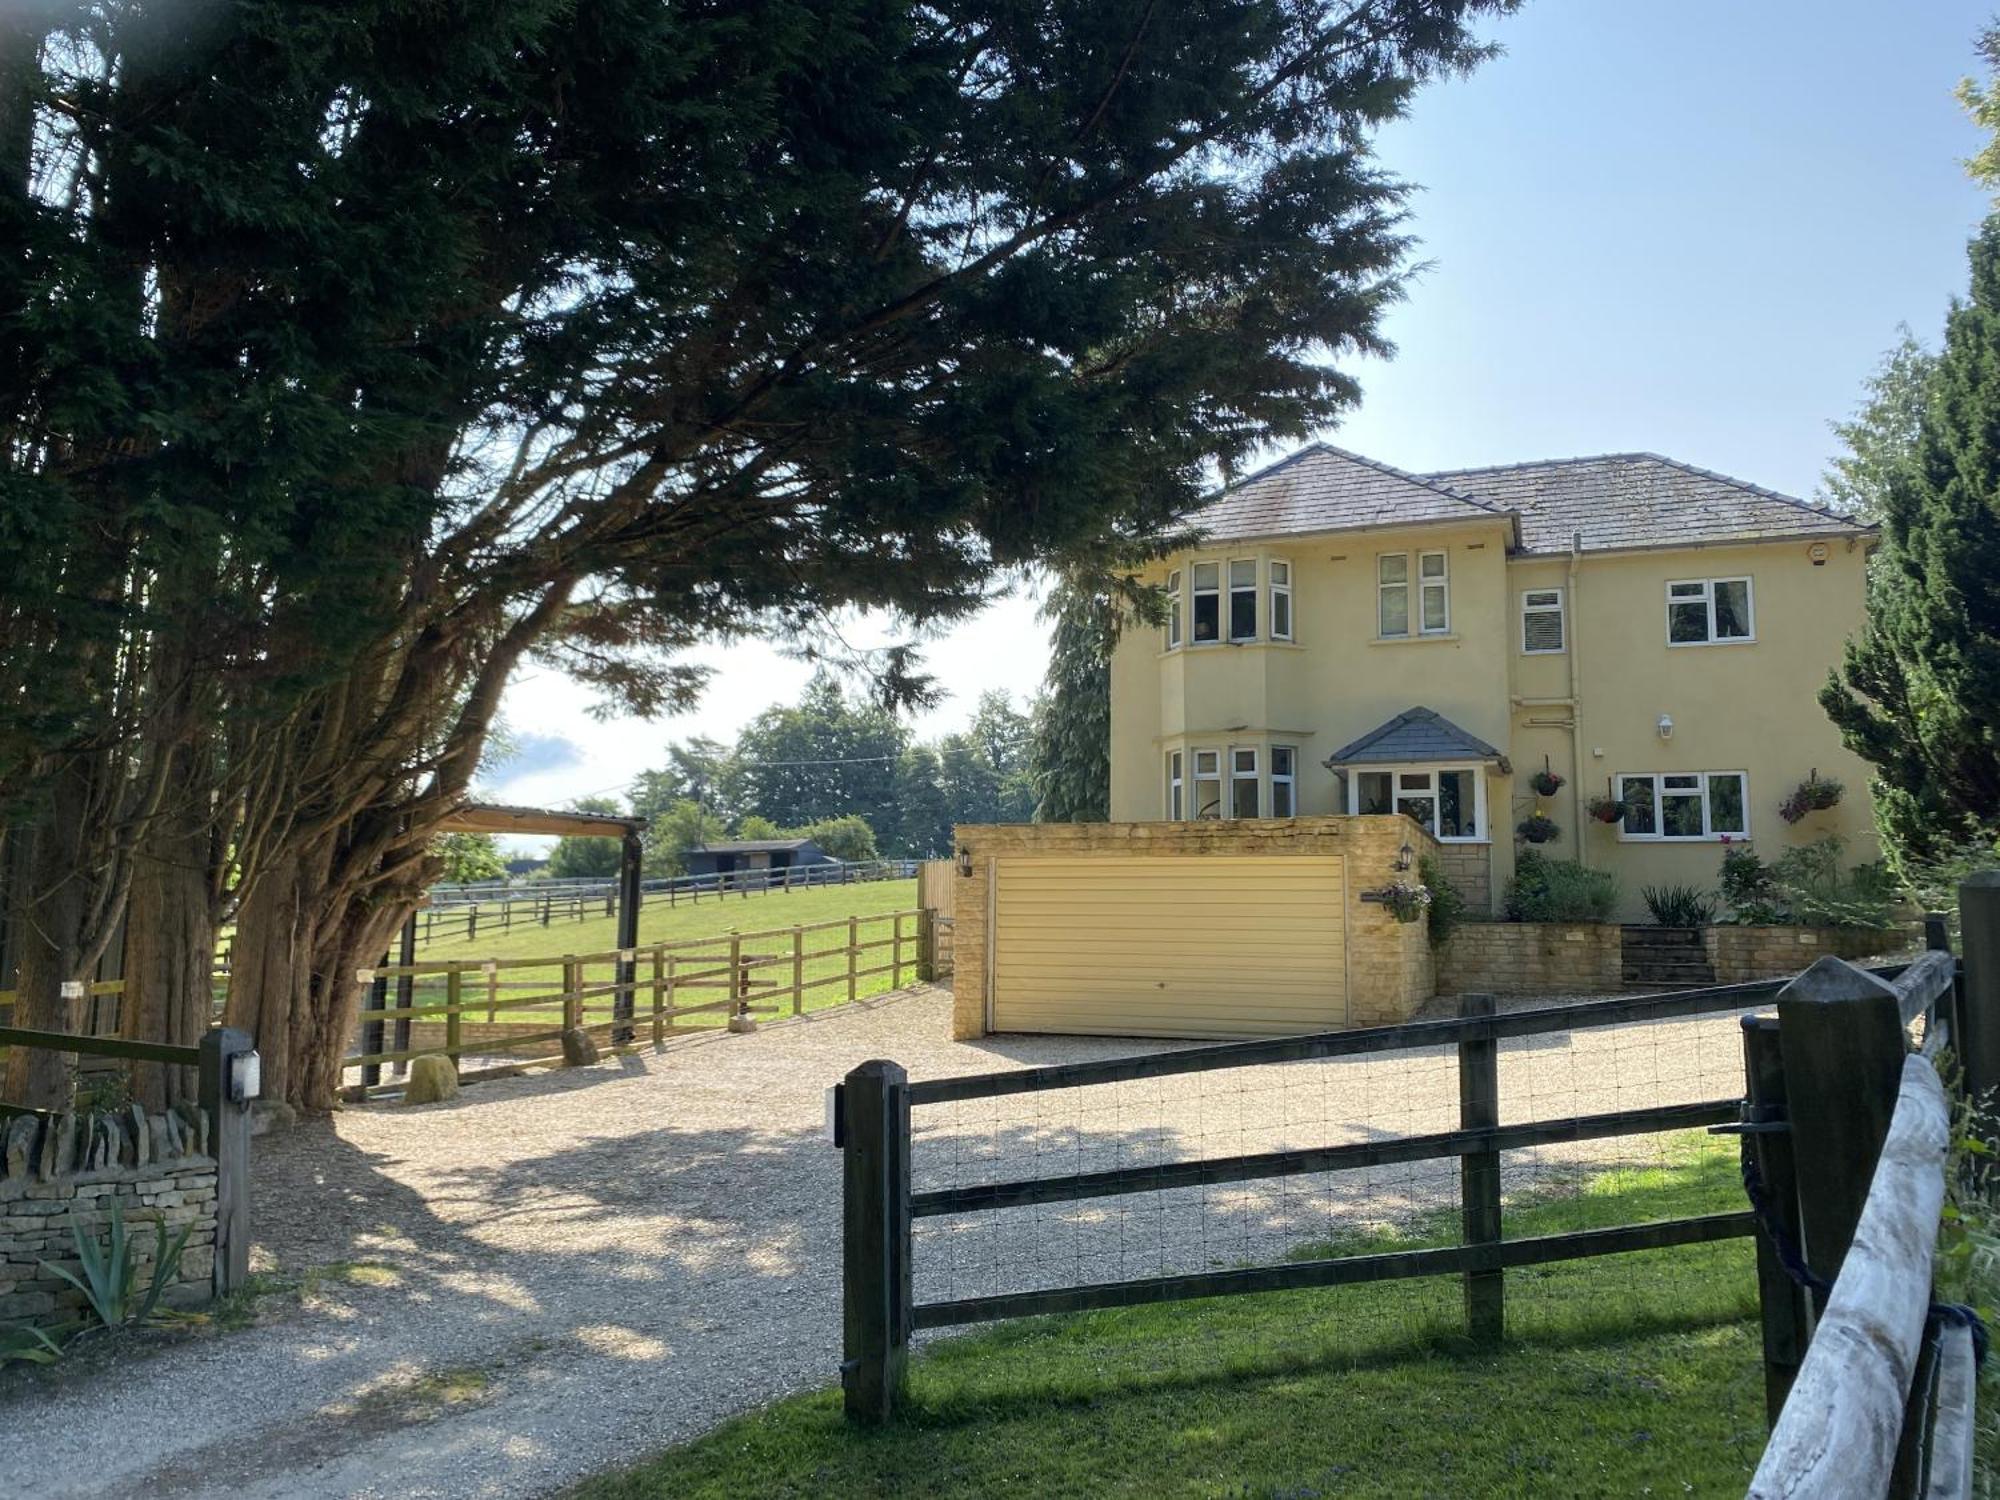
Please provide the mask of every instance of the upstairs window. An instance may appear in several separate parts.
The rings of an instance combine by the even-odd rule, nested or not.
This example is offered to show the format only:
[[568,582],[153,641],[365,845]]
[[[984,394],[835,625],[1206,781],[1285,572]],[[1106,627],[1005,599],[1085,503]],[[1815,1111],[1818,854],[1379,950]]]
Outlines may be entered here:
[[1269,563],[1270,619],[1270,634],[1272,639],[1288,641],[1293,638],[1291,573],[1289,562],[1272,559]]
[[1271,816],[1275,818],[1289,818],[1297,815],[1296,785],[1296,747],[1272,746],[1271,751]]
[[1621,838],[1640,841],[1703,840],[1747,835],[1747,777],[1741,772],[1625,774],[1617,778],[1618,797],[1625,807]]
[[1192,641],[1197,644],[1218,642],[1220,638],[1220,610],[1219,563],[1194,563],[1192,570]]
[[[1412,634],[1439,635],[1450,632],[1448,558],[1443,550],[1416,553],[1416,575],[1413,581],[1411,553],[1382,554],[1378,558],[1378,634],[1384,639],[1409,638]],[[1411,593],[1414,581],[1416,591],[1414,631]]]
[[1522,596],[1522,650],[1524,654],[1561,654],[1565,648],[1565,618],[1563,589],[1526,590]]
[[1754,640],[1754,628],[1751,579],[1739,578],[1675,581],[1667,584],[1667,637],[1669,646],[1713,644]]
[[1166,645],[1169,650],[1178,649],[1182,643],[1182,574],[1176,570],[1169,573],[1166,585],[1168,612],[1166,631]]
[[1255,559],[1238,559],[1229,561],[1229,613],[1230,641],[1255,640],[1257,633],[1257,563]]
[[1258,754],[1255,748],[1232,748],[1231,753],[1231,786],[1230,817],[1238,819],[1256,819],[1259,814],[1260,800]]

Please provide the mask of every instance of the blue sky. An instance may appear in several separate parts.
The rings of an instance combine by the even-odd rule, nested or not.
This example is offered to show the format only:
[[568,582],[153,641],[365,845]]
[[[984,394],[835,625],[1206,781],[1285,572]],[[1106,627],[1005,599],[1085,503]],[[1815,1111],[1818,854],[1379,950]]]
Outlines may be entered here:
[[[1507,53],[1470,77],[1432,86],[1378,142],[1381,161],[1417,185],[1409,225],[1427,267],[1386,323],[1397,357],[1358,365],[1365,402],[1330,438],[1390,463],[1422,470],[1644,448],[1807,496],[1836,448],[1827,424],[1852,412],[1866,377],[1903,323],[1934,340],[1950,297],[1964,285],[1964,244],[1990,203],[1959,165],[1980,143],[1951,90],[1977,67],[1972,43],[1989,9],[1953,0],[1532,0],[1490,29]],[[794,697],[809,670],[762,645],[706,652],[718,674],[700,709],[672,720],[585,722],[589,692],[539,669],[511,688],[505,712],[518,730],[549,731],[529,763],[501,770],[492,789],[510,800],[551,804],[625,785],[671,741],[703,733],[726,739],[770,701]],[[1002,602],[931,647],[930,661],[956,695],[917,726],[927,735],[958,726],[986,686],[1027,697],[1041,678],[1047,647],[1030,598]],[[883,635],[859,623],[854,639]]]

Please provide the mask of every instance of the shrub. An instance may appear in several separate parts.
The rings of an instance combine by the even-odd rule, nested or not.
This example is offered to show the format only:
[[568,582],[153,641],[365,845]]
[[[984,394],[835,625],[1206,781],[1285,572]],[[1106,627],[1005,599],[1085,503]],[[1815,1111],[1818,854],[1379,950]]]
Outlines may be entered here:
[[1590,798],[1587,804],[1587,811],[1592,818],[1607,825],[1619,823],[1625,815],[1625,806],[1622,801],[1606,796],[1601,795]]
[[1865,862],[1844,873],[1839,866],[1845,841],[1832,835],[1790,850],[1770,865],[1769,873],[1781,907],[1789,920],[1805,925],[1865,928],[1883,928],[1893,922],[1898,891],[1895,880],[1881,860]]
[[1428,936],[1432,946],[1442,946],[1465,918],[1467,906],[1463,893],[1446,877],[1433,855],[1423,855],[1419,861],[1418,868],[1420,880],[1431,891]]
[[1777,896],[1769,868],[1749,844],[1725,843],[1720,875],[1720,889],[1723,900],[1730,910],[1730,920],[1741,924],[1762,925],[1777,922]]
[[1516,872],[1506,891],[1505,908],[1509,920],[1528,922],[1600,922],[1609,920],[1618,902],[1618,884],[1607,872],[1587,869],[1573,861],[1553,860],[1534,850],[1524,850],[1518,858]]
[[1560,827],[1553,820],[1537,812],[1517,825],[1517,834],[1524,841],[1531,844],[1542,844],[1552,841],[1560,835]]
[[188,1222],[170,1242],[164,1216],[155,1218],[156,1243],[149,1283],[143,1293],[139,1290],[139,1265],[136,1247],[128,1237],[121,1200],[112,1199],[108,1239],[102,1246],[74,1209],[71,1213],[71,1231],[77,1249],[78,1271],[44,1261],[43,1268],[68,1281],[83,1293],[89,1310],[105,1327],[116,1328],[130,1322],[144,1323],[152,1317],[163,1292],[173,1282],[194,1223]]
[[1958,930],[1959,885],[1973,873],[2000,868],[2000,835],[1990,831],[1957,843],[1930,861],[1905,865],[1909,896],[1925,911],[1945,912],[1955,936]]
[[1658,887],[1648,885],[1642,889],[1642,898],[1657,924],[1666,927],[1698,927],[1710,924],[1716,915],[1717,899],[1694,885],[1678,884]]

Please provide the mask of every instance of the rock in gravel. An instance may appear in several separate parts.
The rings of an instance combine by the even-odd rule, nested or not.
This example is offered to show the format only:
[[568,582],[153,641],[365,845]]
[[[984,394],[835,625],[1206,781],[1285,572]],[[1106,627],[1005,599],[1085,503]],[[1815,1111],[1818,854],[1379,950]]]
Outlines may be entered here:
[[460,1087],[456,1069],[448,1057],[440,1055],[424,1055],[413,1059],[403,1094],[403,1103],[411,1105],[445,1102],[458,1097]]
[[561,1039],[564,1061],[567,1066],[581,1066],[596,1063],[599,1059],[599,1052],[595,1041],[587,1031],[580,1028],[573,1028],[563,1031]]

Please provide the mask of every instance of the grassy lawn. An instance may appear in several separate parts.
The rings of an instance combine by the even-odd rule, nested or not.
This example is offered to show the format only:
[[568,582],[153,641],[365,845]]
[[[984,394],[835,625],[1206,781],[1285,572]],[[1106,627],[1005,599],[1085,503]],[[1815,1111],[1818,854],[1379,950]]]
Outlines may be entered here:
[[[580,1485],[577,1500],[659,1500],[663,1497],[906,1495],[1411,1497],[1741,1495],[1765,1441],[1752,1246],[1741,1240],[1509,1272],[1507,1343],[1483,1352],[1464,1341],[1458,1282],[1445,1278],[1320,1291],[1286,1292],[1023,1321],[937,1342],[914,1362],[908,1414],[883,1431],[850,1429],[834,1389],[784,1400],[629,1470]],[[1677,1143],[1669,1166],[1597,1176],[1566,1194],[1509,1203],[1509,1236],[1742,1207],[1733,1149],[1696,1136]],[[1399,1236],[1301,1248],[1303,1256],[1453,1241],[1450,1218],[1433,1218]]]
[[[731,929],[752,932],[916,909],[917,881],[897,880],[704,898],[668,907],[664,896],[648,896],[641,909],[640,940],[644,944],[726,936]],[[456,918],[453,933],[417,947],[419,960],[544,957],[607,951],[616,947],[615,918],[598,915],[579,921],[557,917],[543,928],[522,904],[515,909],[511,929],[503,932],[496,915],[490,923],[483,916],[476,940],[468,943]]]

